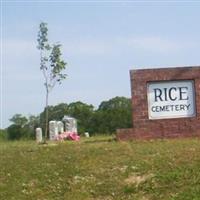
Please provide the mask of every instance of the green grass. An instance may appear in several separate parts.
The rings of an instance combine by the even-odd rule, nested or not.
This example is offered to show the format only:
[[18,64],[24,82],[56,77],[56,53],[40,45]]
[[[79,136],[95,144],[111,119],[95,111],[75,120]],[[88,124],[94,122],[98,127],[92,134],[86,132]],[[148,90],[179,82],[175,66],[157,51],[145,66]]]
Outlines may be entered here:
[[79,142],[72,142],[68,141],[59,143],[50,143],[47,145],[39,145],[34,142],[0,142],[0,199],[3,200],[46,200],[130,200],[200,200],[200,140],[196,139],[184,139],[162,140],[123,142],[115,142],[111,137],[99,136],[88,139],[83,139]]

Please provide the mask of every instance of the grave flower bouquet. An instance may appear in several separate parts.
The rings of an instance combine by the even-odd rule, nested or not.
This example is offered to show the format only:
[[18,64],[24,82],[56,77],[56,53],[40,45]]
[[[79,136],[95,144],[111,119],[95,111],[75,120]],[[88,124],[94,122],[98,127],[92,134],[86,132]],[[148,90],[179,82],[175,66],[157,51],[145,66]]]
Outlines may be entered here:
[[74,132],[64,132],[60,134],[58,134],[55,138],[55,140],[60,141],[68,140],[79,141],[80,139],[80,135],[79,137],[78,133]]

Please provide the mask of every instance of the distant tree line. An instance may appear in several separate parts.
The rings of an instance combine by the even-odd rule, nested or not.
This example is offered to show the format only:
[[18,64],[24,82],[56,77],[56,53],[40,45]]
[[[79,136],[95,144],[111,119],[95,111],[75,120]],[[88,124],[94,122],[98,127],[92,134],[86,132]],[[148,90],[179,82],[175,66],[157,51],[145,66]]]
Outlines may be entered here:
[[[116,97],[106,101],[102,102],[96,110],[93,105],[89,105],[85,103],[79,101],[75,102],[69,104],[63,103],[53,106],[48,106],[49,120],[62,120],[64,115],[68,115],[77,119],[78,127],[78,132],[81,134],[89,131],[90,135],[99,134],[111,134],[115,133],[117,128],[129,128],[132,126],[131,107],[131,99],[124,97]],[[44,133],[45,123],[45,110],[37,116],[32,115],[28,117],[28,118],[20,114],[16,114],[9,120],[13,123],[7,129],[1,130],[0,134],[0,138],[6,138],[10,140],[27,139],[35,139],[35,128],[42,127]]]

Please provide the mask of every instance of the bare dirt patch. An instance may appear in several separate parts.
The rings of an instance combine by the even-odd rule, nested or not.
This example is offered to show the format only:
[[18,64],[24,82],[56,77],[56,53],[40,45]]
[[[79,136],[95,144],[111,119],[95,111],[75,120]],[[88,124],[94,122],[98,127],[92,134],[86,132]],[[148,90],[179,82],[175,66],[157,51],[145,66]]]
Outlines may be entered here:
[[153,174],[146,174],[142,175],[134,174],[130,176],[126,179],[125,178],[125,183],[129,185],[134,184],[137,186],[142,183],[152,178],[153,176]]

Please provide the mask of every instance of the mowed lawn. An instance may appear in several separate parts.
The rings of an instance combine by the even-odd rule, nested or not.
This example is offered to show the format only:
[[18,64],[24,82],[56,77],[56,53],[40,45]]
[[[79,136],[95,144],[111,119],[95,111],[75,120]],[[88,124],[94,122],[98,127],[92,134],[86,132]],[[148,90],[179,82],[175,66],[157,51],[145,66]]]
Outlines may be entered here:
[[28,142],[24,141],[18,142],[0,142],[0,199],[3,200],[33,200],[117,200],[200,200],[200,139],[183,139],[119,142],[114,141],[112,137],[99,136],[86,139],[82,139],[78,142],[73,142],[69,141],[57,143],[50,143],[47,145],[39,145],[34,142]]

